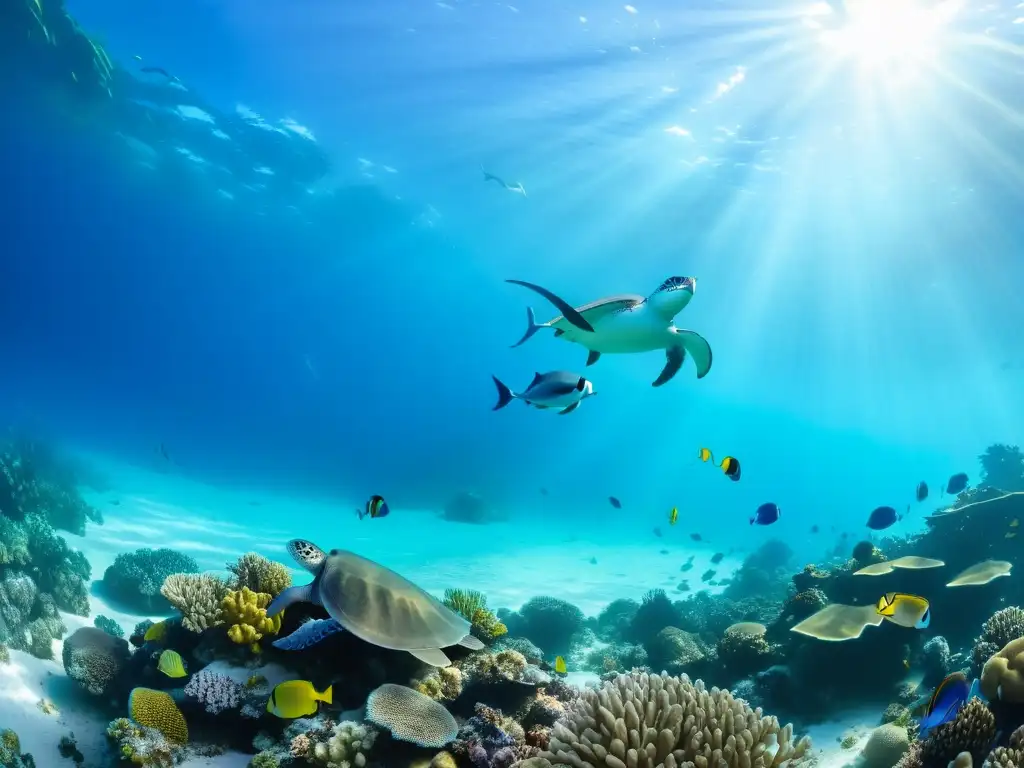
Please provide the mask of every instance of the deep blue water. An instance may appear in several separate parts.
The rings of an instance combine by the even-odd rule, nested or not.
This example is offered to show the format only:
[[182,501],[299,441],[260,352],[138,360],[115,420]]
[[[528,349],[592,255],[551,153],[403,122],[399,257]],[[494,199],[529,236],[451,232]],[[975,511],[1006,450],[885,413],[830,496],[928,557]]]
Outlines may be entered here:
[[[806,3],[642,4],[633,15],[617,3],[378,3],[186,2],[151,10],[128,2],[79,0],[68,7],[125,67],[137,52],[174,72],[207,101],[230,113],[239,102],[269,118],[292,118],[310,129],[334,166],[323,186],[342,187],[345,202],[277,201],[260,215],[243,198],[221,201],[212,182],[140,169],[122,141],[15,97],[0,143],[6,188],[0,290],[0,395],[5,413],[78,445],[147,464],[163,442],[184,474],[216,482],[257,484],[348,499],[383,492],[395,506],[439,506],[455,491],[470,487],[507,510],[534,511],[540,486],[559,492],[558,516],[578,519],[581,530],[604,519],[657,521],[670,506],[748,536],[746,518],[761,501],[776,500],[799,529],[827,518],[853,525],[878,503],[904,504],[919,479],[935,481],[963,468],[977,480],[976,455],[992,442],[1019,443],[1024,425],[1022,324],[1020,97],[1011,76],[1020,59],[991,42],[1020,38],[1011,13],[969,2],[943,34],[935,62],[913,64],[909,83],[821,50],[800,22]],[[664,362],[660,355],[608,356],[584,372],[585,351],[542,335],[515,351],[528,304],[546,318],[549,308],[504,278],[538,281],[577,305],[613,293],[650,293],[666,276],[698,275],[698,292],[677,323],[705,334],[716,352],[712,373],[697,382],[690,363],[661,390],[649,386]],[[557,368],[587,373],[602,394],[567,418],[514,406],[494,414],[491,373],[521,389],[535,372]],[[744,460],[744,481],[733,486],[693,457],[701,445]],[[526,185],[526,200],[481,182],[480,165]],[[610,510],[607,495],[623,498],[625,512]]]

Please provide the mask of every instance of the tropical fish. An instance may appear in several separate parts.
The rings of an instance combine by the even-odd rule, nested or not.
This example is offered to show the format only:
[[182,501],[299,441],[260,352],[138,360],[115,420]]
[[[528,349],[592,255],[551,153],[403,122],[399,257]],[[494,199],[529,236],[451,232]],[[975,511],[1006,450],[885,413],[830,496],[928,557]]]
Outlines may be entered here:
[[146,631],[143,637],[144,642],[159,642],[165,640],[167,633],[167,624],[166,620],[162,620],[151,625]]
[[709,461],[713,464],[719,467],[728,478],[734,481],[739,481],[741,474],[741,469],[740,462],[735,458],[727,455],[720,464],[716,462],[712,453],[709,448],[700,448],[698,452],[698,459],[706,463]]
[[680,571],[682,572],[686,572],[692,569],[693,567],[693,563],[691,562],[686,562],[681,566]]
[[722,561],[724,557],[724,553],[718,552],[713,555],[709,561],[713,564],[717,564]]
[[183,660],[179,653],[173,650],[167,649],[161,653],[158,661],[157,668],[162,673],[171,678],[179,678],[186,677],[187,675]]
[[304,680],[293,680],[280,683],[273,690],[267,704],[267,711],[286,720],[316,714],[319,700],[331,705],[333,695],[332,686],[328,686],[322,693],[317,691],[311,682]]
[[915,495],[917,502],[921,502],[928,498],[929,488],[926,482],[921,481],[917,486]]
[[387,516],[390,510],[388,504],[382,496],[378,495],[373,495],[367,501],[365,505],[365,511],[356,510],[360,520],[368,516],[372,519]]
[[754,516],[750,518],[750,525],[769,525],[778,521],[781,516],[781,511],[777,504],[770,501],[759,506],[755,512]]
[[930,605],[928,600],[919,596],[902,593],[890,592],[882,596],[877,603],[876,612],[893,623],[907,628],[922,629],[927,628],[930,623]]
[[960,472],[951,476],[947,484],[945,492],[952,495],[956,495],[965,490],[968,484],[968,474]]
[[887,506],[881,506],[872,511],[866,524],[871,530],[883,530],[891,526],[901,519],[894,508]]
[[562,371],[555,371],[546,373],[536,373],[533,379],[526,389],[518,394],[514,392],[498,379],[492,375],[498,394],[498,401],[492,410],[498,410],[505,407],[515,399],[521,400],[527,404],[542,409],[557,408],[560,414],[568,414],[575,410],[584,399],[596,394],[593,383],[578,374]]
[[545,496],[549,495],[549,493],[547,489],[542,487],[540,490],[540,493]]
[[654,535],[659,538],[663,535],[661,530],[660,527],[655,527],[653,530]]
[[702,541],[702,537],[700,533],[692,533],[691,532],[690,537],[693,541],[698,542]]
[[708,569],[701,577],[701,581],[707,582],[715,576],[716,570],[712,569]]
[[554,663],[554,671],[558,674],[562,675],[567,674],[567,666],[565,660],[562,656],[557,656]]
[[669,514],[669,521],[670,525],[674,525],[677,523],[679,514],[677,508],[673,507]]
[[920,723],[919,738],[925,738],[931,730],[954,719],[958,711],[970,698],[975,686],[968,683],[965,675],[961,672],[954,672],[946,677],[935,689],[930,698]]
[[608,498],[610,505],[616,509],[621,509],[622,505],[621,501],[617,498],[613,496],[609,496]]
[[818,525],[813,525],[810,530],[810,533],[814,534],[818,533],[820,529]]
[[1020,526],[1019,519],[1014,518],[1009,524],[1009,528],[1016,528]]

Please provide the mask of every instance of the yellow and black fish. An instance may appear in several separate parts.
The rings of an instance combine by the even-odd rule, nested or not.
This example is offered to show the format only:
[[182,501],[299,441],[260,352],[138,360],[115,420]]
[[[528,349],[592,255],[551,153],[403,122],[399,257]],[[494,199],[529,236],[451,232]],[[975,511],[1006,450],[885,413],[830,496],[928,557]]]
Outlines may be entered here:
[[669,521],[670,525],[674,525],[677,523],[679,514],[677,508],[673,507],[669,514]]
[[733,481],[739,481],[741,476],[741,466],[739,460],[731,456],[726,456],[720,464],[716,462],[710,449],[706,448],[700,448],[698,452],[698,459],[705,463],[710,462],[721,469],[726,476]]
[[891,592],[882,596],[877,603],[876,612],[891,622],[907,628],[920,629],[928,627],[930,623],[930,605],[928,600],[919,596],[902,593]]
[[562,656],[557,656],[555,660],[553,668],[556,673],[562,675],[567,674],[567,666],[565,661]]
[[267,704],[267,711],[279,717],[286,719],[293,719],[317,713],[319,700],[331,705],[333,695],[332,686],[328,686],[323,692],[318,692],[310,681],[303,680],[293,680],[280,683],[273,690]]

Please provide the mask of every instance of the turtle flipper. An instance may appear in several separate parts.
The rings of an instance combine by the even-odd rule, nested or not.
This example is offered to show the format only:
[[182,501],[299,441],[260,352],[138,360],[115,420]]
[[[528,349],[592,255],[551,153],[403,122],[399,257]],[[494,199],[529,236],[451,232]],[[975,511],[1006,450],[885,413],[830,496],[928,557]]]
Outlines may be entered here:
[[318,643],[330,636],[344,631],[343,625],[333,619],[320,619],[305,622],[296,630],[285,637],[274,641],[272,645],[276,648],[288,651],[302,650]]
[[[594,329],[582,314],[565,301],[550,291],[538,285],[523,281],[508,279],[506,282],[525,287],[541,295],[554,305],[568,322],[580,329],[589,332],[594,332]],[[529,333],[518,343],[522,343],[533,333]]]
[[326,558],[326,554],[316,545],[306,540],[298,539],[293,539],[288,542],[287,547],[288,552],[296,562],[312,573],[316,573],[320,568]]
[[437,667],[446,667],[451,666],[451,662],[441,649],[421,649],[407,651],[412,655],[419,660],[429,665]]
[[270,618],[276,615],[292,604],[301,602],[314,603],[319,602],[314,599],[313,588],[313,583],[304,585],[294,586],[287,588],[274,598],[266,610],[267,617]]
[[695,363],[697,370],[697,378],[703,378],[710,371],[712,364],[712,350],[708,342],[700,335],[692,331],[677,329],[676,333],[680,341]]
[[588,356],[586,364],[588,366],[592,365],[598,361],[601,355],[601,352],[594,350],[590,350]]
[[661,373],[651,385],[655,387],[659,387],[666,383],[674,377],[681,367],[685,359],[686,352],[683,346],[679,345],[666,348],[666,363]]
[[484,643],[474,636],[468,633],[463,639],[459,641],[458,645],[473,650],[481,650],[485,647]]

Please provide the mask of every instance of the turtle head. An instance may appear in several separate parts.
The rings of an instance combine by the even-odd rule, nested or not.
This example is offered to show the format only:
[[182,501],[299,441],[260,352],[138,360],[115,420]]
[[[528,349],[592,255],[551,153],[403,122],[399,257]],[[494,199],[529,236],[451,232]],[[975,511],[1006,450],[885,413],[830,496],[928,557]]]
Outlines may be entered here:
[[674,276],[666,279],[648,299],[651,306],[656,312],[667,320],[670,320],[686,306],[694,295],[696,278],[690,277]]
[[287,547],[288,552],[296,562],[310,572],[315,574],[319,572],[326,558],[325,552],[308,540],[295,539],[288,542]]

